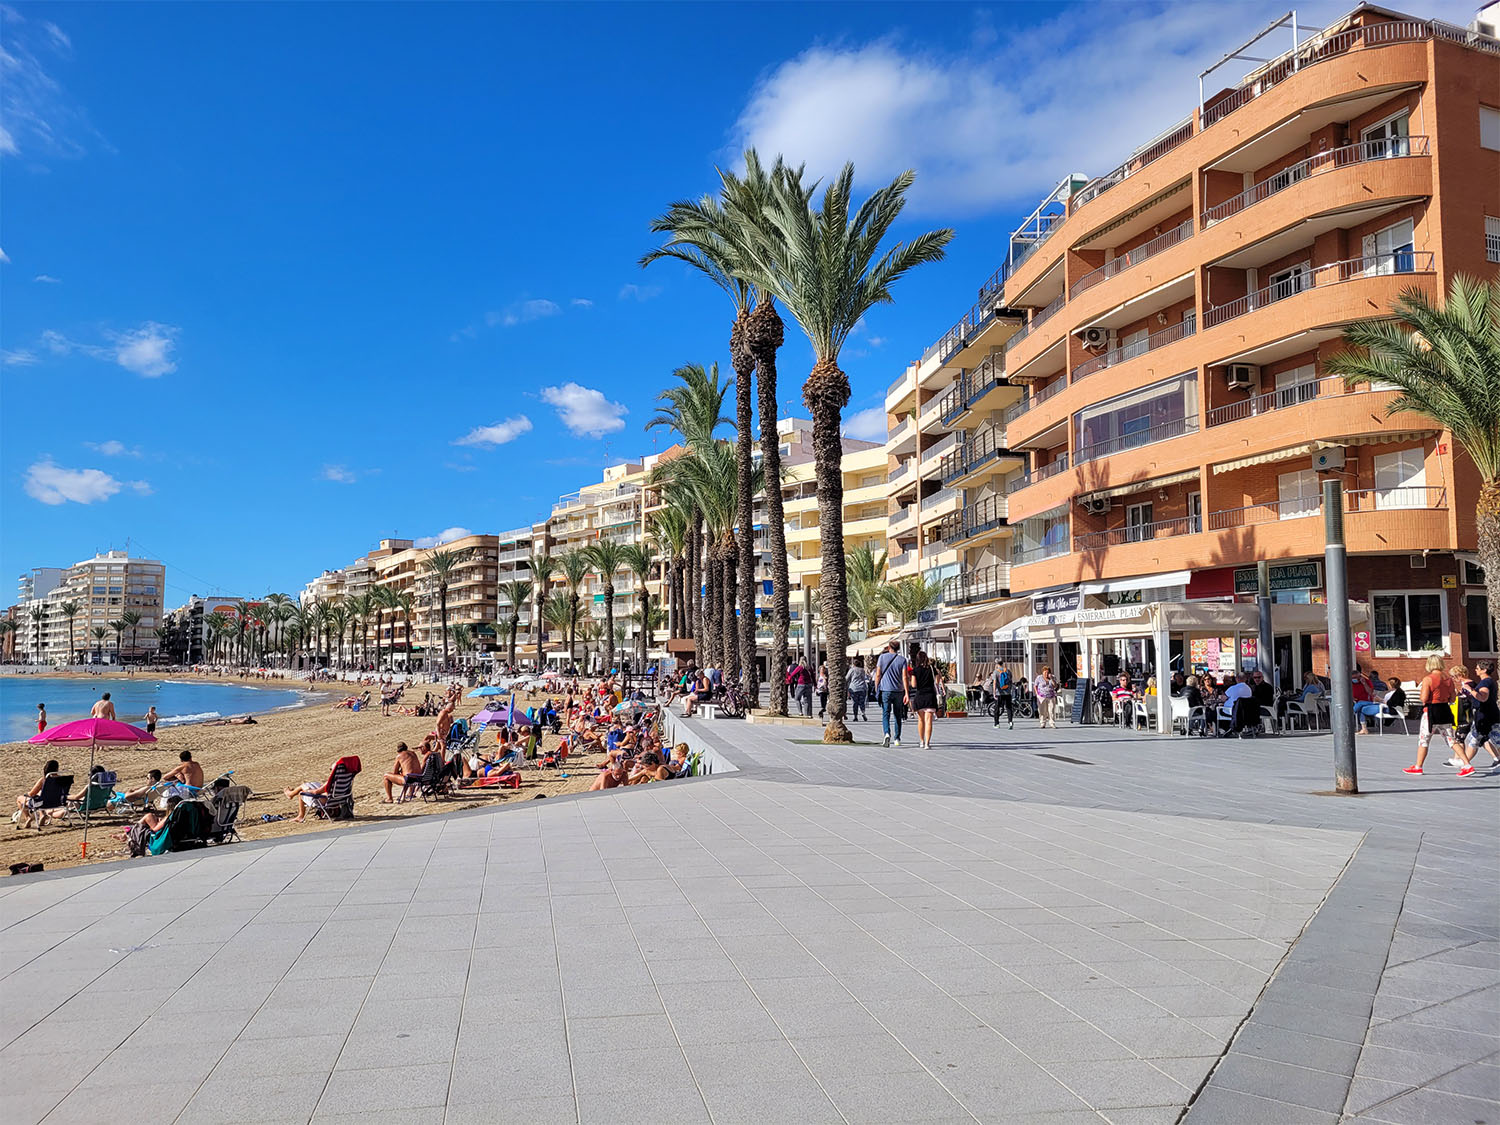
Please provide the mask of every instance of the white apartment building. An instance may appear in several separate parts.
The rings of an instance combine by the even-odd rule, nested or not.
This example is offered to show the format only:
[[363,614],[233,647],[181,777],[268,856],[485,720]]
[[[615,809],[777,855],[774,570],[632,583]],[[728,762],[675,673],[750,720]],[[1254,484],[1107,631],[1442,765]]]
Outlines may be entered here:
[[[160,647],[154,630],[163,624],[164,565],[156,560],[133,558],[124,551],[109,551],[81,561],[67,569],[61,582],[40,598],[22,607],[23,637],[18,649],[37,662],[67,663],[88,652],[108,652],[126,660],[149,660]],[[120,635],[110,622],[121,620],[127,611],[137,613],[141,620]],[[34,605],[43,609],[39,650],[36,646],[37,630],[30,613]],[[70,619],[62,610],[67,603],[77,604],[77,612],[71,619],[71,652],[70,647]],[[94,637],[95,628],[105,630],[104,638]]]
[[345,569],[324,570],[319,576],[308,582],[297,598],[303,607],[315,602],[321,602],[344,596],[347,591],[347,579]]

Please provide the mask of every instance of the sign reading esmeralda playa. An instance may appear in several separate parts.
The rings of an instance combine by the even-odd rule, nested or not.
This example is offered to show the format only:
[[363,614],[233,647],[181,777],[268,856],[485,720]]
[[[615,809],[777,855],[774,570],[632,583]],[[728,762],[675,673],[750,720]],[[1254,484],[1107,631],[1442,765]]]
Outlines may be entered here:
[[1045,594],[1033,595],[1033,613],[1038,616],[1045,616],[1077,610],[1081,604],[1082,595],[1078,589],[1072,589]]
[[[1293,590],[1314,589],[1322,586],[1321,564],[1317,562],[1275,565],[1269,566],[1269,587],[1272,592]],[[1236,568],[1234,586],[1236,593],[1256,593],[1258,589],[1257,567]]]

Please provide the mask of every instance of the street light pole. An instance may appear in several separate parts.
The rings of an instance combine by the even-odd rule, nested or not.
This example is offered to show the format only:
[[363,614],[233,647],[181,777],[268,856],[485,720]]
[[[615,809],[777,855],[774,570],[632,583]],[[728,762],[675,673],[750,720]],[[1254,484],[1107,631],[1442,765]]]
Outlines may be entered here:
[[1335,480],[1324,480],[1322,484],[1322,499],[1325,523],[1325,585],[1328,605],[1329,674],[1331,683],[1330,716],[1334,740],[1335,787],[1339,793],[1358,794],[1351,678],[1353,669],[1348,602],[1346,547],[1344,533],[1341,484]]

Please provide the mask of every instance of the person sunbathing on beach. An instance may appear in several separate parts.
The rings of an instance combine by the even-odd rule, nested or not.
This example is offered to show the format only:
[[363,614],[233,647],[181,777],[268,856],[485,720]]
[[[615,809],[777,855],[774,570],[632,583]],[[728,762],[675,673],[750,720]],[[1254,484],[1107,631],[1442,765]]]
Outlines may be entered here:
[[384,775],[383,781],[385,796],[381,803],[394,803],[392,788],[393,784],[404,786],[421,777],[422,764],[417,754],[409,749],[405,742],[399,742],[395,759],[390,772]]
[[177,795],[168,796],[164,809],[159,811],[148,809],[137,823],[127,830],[125,838],[130,857],[141,857],[145,855],[148,841],[166,822],[172,810],[184,799]]
[[598,775],[590,786],[590,791],[599,791],[624,785],[628,783],[630,772],[628,761],[622,757],[611,756],[602,766]]
[[192,760],[192,752],[184,749],[180,754],[180,765],[162,776],[166,786],[165,791],[168,795],[175,794],[190,798],[203,787],[204,772],[200,764]]
[[457,701],[455,697],[450,697],[444,704],[437,717],[437,733],[442,741],[446,742],[453,723],[455,706]]
[[222,719],[212,720],[201,724],[205,726],[248,725],[256,725],[257,721],[253,716],[248,715]]
[[644,784],[652,781],[669,779],[673,776],[666,766],[661,754],[655,751],[650,751],[643,754],[636,760],[636,764],[627,781],[631,785]]
[[162,787],[162,772],[158,769],[153,769],[148,772],[146,785],[127,792],[123,795],[123,799],[131,803],[149,800],[152,793]]

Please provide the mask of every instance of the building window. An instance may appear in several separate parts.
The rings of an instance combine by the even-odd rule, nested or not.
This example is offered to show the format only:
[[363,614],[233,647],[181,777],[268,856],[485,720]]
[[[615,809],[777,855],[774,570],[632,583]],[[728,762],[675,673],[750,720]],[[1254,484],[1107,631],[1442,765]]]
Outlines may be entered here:
[[1197,387],[1195,371],[1083,409],[1076,416],[1075,450],[1080,461],[1111,455],[1122,450],[1181,435],[1196,427],[1197,411]]
[[1278,515],[1281,520],[1298,518],[1318,512],[1321,501],[1321,487],[1316,470],[1307,469],[1278,475]]
[[1422,448],[1415,448],[1377,455],[1373,458],[1376,507],[1384,509],[1403,508],[1425,508],[1427,504],[1427,490],[1425,486],[1425,462]]
[[1440,591],[1402,593],[1372,594],[1372,603],[1376,650],[1385,655],[1439,653],[1447,653],[1447,628],[1445,599]]
[[1132,504],[1127,507],[1127,542],[1137,542],[1154,538],[1153,519],[1153,504],[1149,503]]
[[1500,263],[1500,217],[1485,216],[1485,248],[1487,261]]
[[1500,109],[1482,105],[1479,107],[1480,123],[1480,143],[1482,147],[1493,150],[1500,151]]
[[1268,303],[1285,299],[1302,291],[1306,283],[1308,263],[1303,263],[1271,274],[1268,289]]
[[1500,651],[1497,641],[1496,622],[1490,614],[1486,595],[1473,592],[1465,594],[1466,647],[1470,656],[1481,653],[1492,654]]
[[1465,559],[1461,561],[1462,573],[1462,584],[1472,586],[1483,586],[1485,582],[1485,572],[1483,567],[1476,562]]
[[1374,254],[1376,261],[1371,272],[1377,275],[1412,272],[1415,268],[1414,257],[1414,225],[1412,220],[1406,219],[1380,231],[1374,237]]
[[1367,156],[1371,159],[1409,155],[1409,111],[1403,109],[1400,113],[1363,131],[1362,138],[1367,147]]

